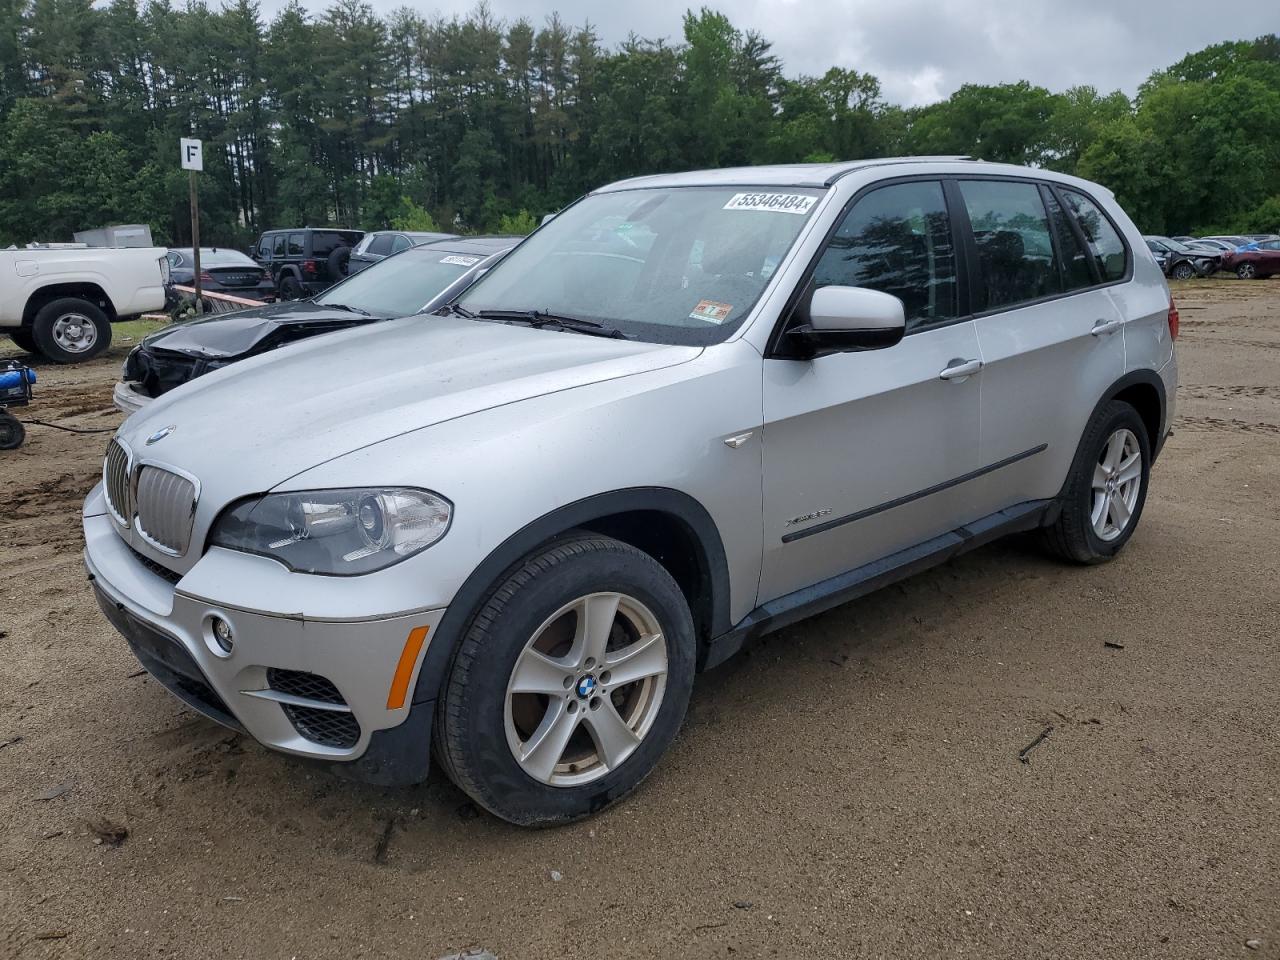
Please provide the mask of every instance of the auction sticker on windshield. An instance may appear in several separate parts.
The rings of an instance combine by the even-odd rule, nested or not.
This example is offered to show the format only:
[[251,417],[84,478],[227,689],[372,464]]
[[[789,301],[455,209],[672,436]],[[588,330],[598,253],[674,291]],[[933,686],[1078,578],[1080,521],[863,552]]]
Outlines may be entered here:
[[772,193],[737,193],[725,205],[723,209],[730,210],[754,210],[786,213],[806,215],[818,198],[807,195]]
[[474,256],[456,255],[451,255],[443,257],[439,262],[445,264],[449,264],[467,266],[471,266],[479,262],[482,258]]
[[700,319],[717,325],[723,323],[728,317],[732,311],[732,305],[708,300],[702,300],[695,307],[689,316],[693,319]]

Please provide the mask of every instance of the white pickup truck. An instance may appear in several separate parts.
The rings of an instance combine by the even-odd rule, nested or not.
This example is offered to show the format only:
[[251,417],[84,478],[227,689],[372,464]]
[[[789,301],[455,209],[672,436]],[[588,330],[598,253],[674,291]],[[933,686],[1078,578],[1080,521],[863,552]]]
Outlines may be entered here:
[[7,334],[19,347],[62,364],[89,360],[106,350],[111,341],[111,323],[163,308],[170,269],[162,248],[104,249],[69,244],[22,248],[0,249],[0,333]]

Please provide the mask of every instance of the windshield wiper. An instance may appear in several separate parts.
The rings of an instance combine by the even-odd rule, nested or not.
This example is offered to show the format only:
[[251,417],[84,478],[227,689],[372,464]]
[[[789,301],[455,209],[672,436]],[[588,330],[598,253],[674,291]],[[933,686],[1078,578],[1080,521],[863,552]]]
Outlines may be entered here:
[[630,339],[620,330],[592,320],[533,309],[525,311],[515,310],[482,310],[473,315],[479,319],[519,323],[524,323],[536,328],[547,326],[553,326],[589,335],[620,339]]
[[451,314],[467,319],[477,319],[477,315],[455,303],[448,303],[431,312],[435,315],[442,316],[447,316]]
[[374,316],[371,313],[361,308],[344,304],[326,302],[321,305],[334,309],[360,314],[364,316]]

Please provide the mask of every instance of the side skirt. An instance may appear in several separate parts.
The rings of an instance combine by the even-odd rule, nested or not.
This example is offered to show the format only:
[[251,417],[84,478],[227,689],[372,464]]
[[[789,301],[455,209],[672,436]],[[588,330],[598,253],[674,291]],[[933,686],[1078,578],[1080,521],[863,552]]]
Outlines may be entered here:
[[772,600],[758,607],[731,630],[712,639],[705,649],[700,669],[705,670],[721,664],[738,652],[748,640],[774,631],[868,594],[882,587],[943,563],[961,554],[1009,534],[1038,528],[1052,522],[1060,506],[1057,500],[1037,500],[1015,505],[921,543],[813,585]]

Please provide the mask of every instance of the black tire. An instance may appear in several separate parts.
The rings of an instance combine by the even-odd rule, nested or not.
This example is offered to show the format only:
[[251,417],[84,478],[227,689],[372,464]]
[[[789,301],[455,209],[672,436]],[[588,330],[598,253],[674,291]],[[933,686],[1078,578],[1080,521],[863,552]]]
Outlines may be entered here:
[[86,362],[98,356],[110,347],[112,336],[112,329],[106,313],[94,303],[77,297],[66,297],[50,301],[36,313],[32,326],[32,336],[39,353],[55,363],[66,364]]
[[37,354],[38,350],[30,329],[26,328],[8,330],[9,338],[21,349],[29,353]]
[[1174,266],[1171,272],[1172,278],[1182,281],[1189,280],[1196,276],[1196,270],[1192,264],[1186,261],[1182,261]]
[[278,283],[279,293],[280,299],[290,301],[299,300],[305,298],[305,291],[300,281],[292,273],[286,273],[280,279]]
[[[504,820],[521,825],[543,826],[575,820],[599,811],[634,789],[649,773],[674,739],[686,712],[695,670],[696,650],[693,623],[683,593],[667,571],[648,554],[611,538],[582,533],[549,545],[513,567],[474,618],[454,657],[437,709],[435,741],[437,759],[451,779],[476,802]],[[667,668],[665,687],[648,730],[628,756],[587,783],[559,787],[537,779],[520,766],[507,739],[506,708],[509,682],[518,659],[541,626],[567,603],[603,591],[616,591],[641,603],[655,615],[666,642]],[[578,694],[579,685],[567,687],[566,701]],[[585,703],[580,707],[584,717],[577,729],[587,732]]]
[[[1086,429],[1072,466],[1059,516],[1053,524],[1042,531],[1043,542],[1049,551],[1063,559],[1082,564],[1095,564],[1109,561],[1122,549],[1138,526],[1148,491],[1151,460],[1151,447],[1147,429],[1134,407],[1120,401],[1110,401],[1101,408]],[[1091,515],[1094,504],[1094,474],[1112,437],[1120,430],[1128,430],[1136,437],[1141,461],[1136,503],[1125,526],[1113,539],[1103,539],[1095,530]]]
[[11,450],[20,447],[25,439],[25,429],[22,423],[6,412],[0,410],[0,450]]
[[1245,262],[1237,266],[1235,271],[1238,278],[1244,280],[1257,279],[1258,275],[1255,263]]
[[350,262],[351,248],[347,246],[339,246],[330,252],[326,262],[327,274],[334,283],[343,279],[348,275]]

